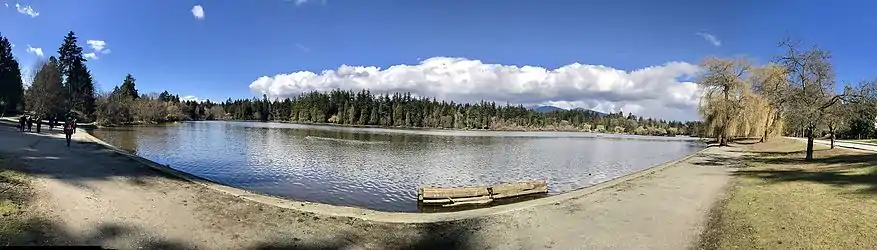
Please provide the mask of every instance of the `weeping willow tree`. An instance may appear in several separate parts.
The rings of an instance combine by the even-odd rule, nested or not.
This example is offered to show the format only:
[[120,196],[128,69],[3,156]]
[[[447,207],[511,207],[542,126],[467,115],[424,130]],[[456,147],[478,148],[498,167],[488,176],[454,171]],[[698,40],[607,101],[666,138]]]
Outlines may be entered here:
[[764,103],[760,103],[762,110],[758,110],[764,115],[762,132],[760,141],[763,142],[770,137],[781,135],[783,130],[784,123],[782,117],[784,110],[784,106],[789,98],[788,83],[786,69],[781,65],[772,63],[761,67],[754,68],[750,76],[750,80],[752,87],[754,93],[759,96]]
[[782,130],[775,129],[783,123],[779,121],[778,108],[774,107],[775,100],[771,94],[781,87],[772,86],[785,79],[779,70],[783,68],[773,65],[762,67],[752,67],[748,61],[741,59],[728,59],[708,58],[700,65],[706,70],[698,81],[704,90],[699,111],[704,121],[705,128],[710,135],[715,137],[720,145],[726,145],[730,139],[739,138],[764,138],[776,134]]
[[743,59],[722,59],[711,57],[702,62],[701,66],[705,71],[698,80],[704,91],[699,111],[704,120],[705,129],[709,135],[714,136],[720,145],[726,145],[731,135],[746,127],[739,124],[741,111],[743,111],[746,100],[747,85],[744,78],[750,68],[749,62]]
[[758,137],[764,134],[766,128],[763,126],[769,118],[769,106],[766,100],[760,95],[754,93],[749,85],[745,85],[742,89],[740,112],[738,112],[736,119],[736,129],[730,134],[737,137],[744,137],[749,138]]

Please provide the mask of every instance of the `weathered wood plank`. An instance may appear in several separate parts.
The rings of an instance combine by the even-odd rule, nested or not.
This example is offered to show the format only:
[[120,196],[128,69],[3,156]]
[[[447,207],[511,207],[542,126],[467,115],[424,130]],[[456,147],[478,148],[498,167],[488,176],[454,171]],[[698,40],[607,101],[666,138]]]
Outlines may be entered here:
[[444,207],[450,207],[464,205],[470,205],[485,204],[493,201],[493,199],[488,196],[484,196],[486,197],[471,197],[473,198],[477,198],[479,199],[464,198],[465,200],[456,199],[452,199],[453,203],[441,205]]
[[470,187],[448,188],[423,188],[421,191],[423,199],[440,198],[455,198],[472,197],[490,195],[488,188],[483,186],[481,187]]
[[448,203],[468,202],[475,201],[479,201],[487,199],[493,199],[489,196],[478,196],[478,197],[456,198],[447,198],[425,199],[421,201],[425,205],[438,205]]
[[523,191],[536,189],[547,188],[547,182],[544,180],[535,180],[531,181],[526,181],[510,183],[504,183],[491,186],[490,189],[491,194],[499,194],[518,193]]
[[421,203],[425,205],[439,205],[452,202],[451,199],[445,198],[441,199],[425,199],[421,200]]
[[543,193],[547,193],[548,191],[547,185],[543,187],[540,187],[533,189],[515,192],[496,194],[491,195],[492,198],[497,199],[507,198],[520,196],[534,194]]

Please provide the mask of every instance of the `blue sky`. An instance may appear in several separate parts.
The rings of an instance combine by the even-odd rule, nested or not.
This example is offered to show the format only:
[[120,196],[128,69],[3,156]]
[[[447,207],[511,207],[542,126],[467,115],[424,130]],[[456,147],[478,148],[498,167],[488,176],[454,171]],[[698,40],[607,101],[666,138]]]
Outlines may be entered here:
[[[667,62],[697,63],[705,56],[746,56],[763,63],[780,53],[775,43],[789,35],[832,51],[839,81],[852,82],[877,77],[873,69],[877,68],[877,36],[868,32],[877,26],[877,18],[871,13],[877,4],[865,1],[843,5],[822,1],[459,1],[384,1],[322,0],[192,1],[170,0],[143,1],[61,0],[5,1],[8,6],[0,12],[0,32],[15,44],[14,52],[24,67],[29,68],[39,56],[27,51],[28,47],[41,48],[46,57],[55,54],[66,32],[74,30],[86,52],[94,52],[85,41],[97,40],[105,42],[104,52],[88,63],[100,88],[107,89],[119,84],[127,73],[134,74],[141,92],[166,91],[216,100],[254,96],[262,92],[281,97],[308,90],[321,90],[336,87],[365,87],[386,91],[409,90],[419,94],[464,101],[482,98],[503,101],[550,104],[609,110],[622,109],[671,118],[692,118],[692,98],[656,101],[652,89],[673,89],[661,95],[694,95],[693,89],[681,87],[691,69]],[[549,73],[505,73],[501,69],[482,77],[476,73],[512,65],[544,67],[549,71],[577,62],[587,67],[574,67],[580,74],[531,86],[516,79],[533,77],[544,80]],[[437,69],[446,70],[445,76],[466,71],[465,76],[431,77]],[[204,18],[196,18],[192,11],[195,5],[203,7]],[[401,64],[413,66],[391,72],[382,70]],[[342,70],[340,65],[380,67]],[[676,111],[657,110],[651,106],[666,106]],[[704,38],[707,34],[716,38],[716,44]],[[309,71],[315,74],[294,74],[299,71]]]

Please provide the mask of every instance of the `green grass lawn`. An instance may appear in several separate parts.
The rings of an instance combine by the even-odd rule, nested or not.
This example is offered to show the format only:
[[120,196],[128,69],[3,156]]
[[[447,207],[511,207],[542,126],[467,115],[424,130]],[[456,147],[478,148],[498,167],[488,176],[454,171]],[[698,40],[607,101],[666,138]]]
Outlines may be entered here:
[[814,162],[803,162],[803,143],[777,139],[771,142],[752,145],[745,148],[753,154],[745,158],[745,166],[735,173],[735,179],[726,200],[713,211],[709,225],[701,243],[701,248],[708,249],[877,249],[877,177],[877,154],[856,152],[840,149],[829,150],[821,146],[816,149]]
[[18,245],[27,245],[42,237],[40,230],[44,227],[44,223],[39,218],[34,211],[30,211],[29,205],[33,198],[33,191],[30,185],[30,180],[27,175],[17,171],[11,170],[12,164],[16,164],[8,156],[0,155],[0,247],[7,244]]

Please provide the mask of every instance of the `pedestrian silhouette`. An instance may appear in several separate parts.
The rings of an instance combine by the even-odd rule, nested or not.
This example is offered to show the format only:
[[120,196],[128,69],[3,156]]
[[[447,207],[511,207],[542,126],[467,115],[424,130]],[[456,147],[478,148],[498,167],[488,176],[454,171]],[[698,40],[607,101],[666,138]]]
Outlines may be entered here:
[[74,133],[75,127],[75,120],[71,118],[68,117],[63,129],[65,134],[67,147],[71,146],[70,145],[72,134]]
[[32,117],[28,117],[26,121],[27,124],[27,128],[28,132],[32,132],[33,120],[33,118]]
[[24,132],[26,124],[27,117],[25,116],[21,116],[19,120],[19,126],[20,132]]

